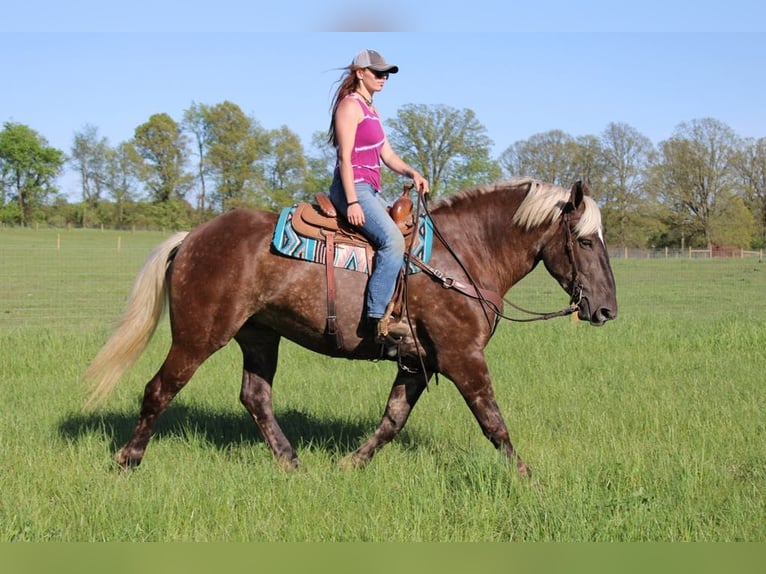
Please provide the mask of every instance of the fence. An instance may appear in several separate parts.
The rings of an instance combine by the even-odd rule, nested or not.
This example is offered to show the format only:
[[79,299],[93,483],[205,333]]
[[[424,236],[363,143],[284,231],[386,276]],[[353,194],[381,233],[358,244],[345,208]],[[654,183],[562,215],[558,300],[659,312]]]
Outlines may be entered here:
[[[169,232],[123,232],[91,230],[0,230],[0,332],[32,327],[59,329],[63,325],[82,330],[109,331],[119,317],[136,274],[153,247],[168,236]],[[620,264],[620,272],[629,274],[631,284],[645,286],[631,296],[621,284],[620,292],[627,302],[638,304],[651,295],[658,281],[663,281],[663,289],[668,292],[693,292],[702,283],[714,284],[730,275],[720,273],[720,268],[734,269],[749,281],[764,281],[766,275],[754,272],[755,265],[747,264],[746,259],[762,261],[764,252],[741,250],[727,254],[729,259],[718,259],[719,253],[714,250],[674,249],[648,250],[612,248],[609,255],[614,259],[631,259],[637,262]],[[523,280],[514,290],[511,298],[517,304],[529,309],[546,311],[566,305],[568,297],[555,281],[551,281],[543,267],[539,266],[532,276]],[[670,265],[652,263],[663,259],[678,262]],[[754,302],[749,299],[738,303],[752,309]],[[697,308],[690,307],[689,312],[697,313]],[[674,311],[679,314],[686,309],[679,308]]]
[[704,249],[674,249],[668,248],[651,250],[635,248],[609,248],[610,259],[693,259],[702,258],[706,259],[717,258],[756,258],[759,262],[763,262],[764,250],[746,250],[741,248],[729,247],[712,246]]

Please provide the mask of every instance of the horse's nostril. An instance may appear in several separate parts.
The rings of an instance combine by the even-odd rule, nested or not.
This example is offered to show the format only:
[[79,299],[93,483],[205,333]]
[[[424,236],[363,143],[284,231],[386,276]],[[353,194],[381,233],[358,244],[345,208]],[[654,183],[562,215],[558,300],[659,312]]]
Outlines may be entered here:
[[605,320],[610,320],[615,318],[616,314],[609,308],[601,308],[599,312],[600,316]]

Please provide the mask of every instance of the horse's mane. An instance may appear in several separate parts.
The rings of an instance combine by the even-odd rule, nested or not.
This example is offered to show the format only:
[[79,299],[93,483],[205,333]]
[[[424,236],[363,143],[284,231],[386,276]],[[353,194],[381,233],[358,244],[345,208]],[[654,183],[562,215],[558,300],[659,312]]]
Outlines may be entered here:
[[[480,196],[497,192],[502,193],[521,188],[527,188],[526,195],[513,217],[513,223],[526,229],[530,229],[548,223],[554,223],[562,214],[564,208],[570,197],[570,190],[556,185],[531,178],[515,178],[510,180],[463,190],[457,194],[439,201],[435,207],[442,207],[455,206],[466,201],[470,202]],[[585,208],[583,214],[575,228],[575,232],[578,237],[588,235],[601,233],[601,214],[596,202],[587,194],[584,198]]]

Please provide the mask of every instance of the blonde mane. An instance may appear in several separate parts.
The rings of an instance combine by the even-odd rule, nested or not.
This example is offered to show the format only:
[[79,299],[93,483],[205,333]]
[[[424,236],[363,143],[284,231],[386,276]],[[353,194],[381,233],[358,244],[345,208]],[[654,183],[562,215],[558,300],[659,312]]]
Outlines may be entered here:
[[[530,185],[527,195],[519,207],[513,218],[513,223],[527,229],[554,222],[561,216],[570,196],[570,190],[552,184],[529,178],[512,180],[509,182],[517,185],[526,184]],[[575,228],[575,232],[578,237],[594,234],[601,234],[601,214],[596,202],[589,196],[584,196],[585,208],[583,214]]]

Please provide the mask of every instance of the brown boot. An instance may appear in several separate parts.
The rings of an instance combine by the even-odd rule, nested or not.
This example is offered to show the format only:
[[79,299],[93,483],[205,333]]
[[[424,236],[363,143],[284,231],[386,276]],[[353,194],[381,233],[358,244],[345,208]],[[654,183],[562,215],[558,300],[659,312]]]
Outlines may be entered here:
[[401,339],[410,334],[410,330],[408,326],[405,322],[389,316],[381,318],[377,323],[376,333],[378,340],[395,339],[393,340]]

